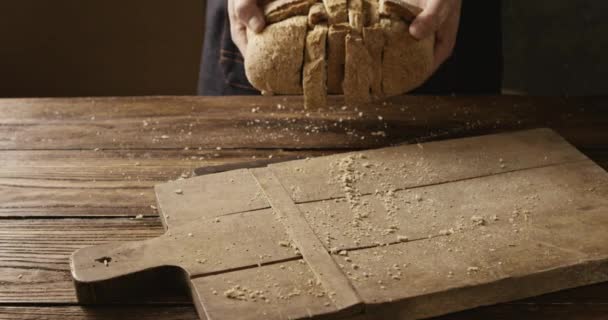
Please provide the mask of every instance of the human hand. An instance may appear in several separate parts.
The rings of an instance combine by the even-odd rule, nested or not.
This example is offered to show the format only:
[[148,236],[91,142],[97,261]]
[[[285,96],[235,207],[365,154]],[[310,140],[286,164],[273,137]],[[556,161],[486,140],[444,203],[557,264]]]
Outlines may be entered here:
[[230,23],[230,29],[232,40],[244,56],[245,55],[247,46],[247,29],[252,29],[255,33],[260,32],[264,29],[265,25],[264,15],[258,5],[256,0],[228,0],[228,15]]
[[434,72],[450,57],[455,47],[461,14],[462,0],[419,0],[418,4],[423,10],[410,25],[410,32],[412,36],[418,39],[423,39],[435,34],[435,47]]

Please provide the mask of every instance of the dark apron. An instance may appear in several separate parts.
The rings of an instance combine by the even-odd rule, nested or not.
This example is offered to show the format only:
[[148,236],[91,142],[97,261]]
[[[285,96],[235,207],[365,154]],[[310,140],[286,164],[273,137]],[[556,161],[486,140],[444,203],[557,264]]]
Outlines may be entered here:
[[[421,94],[500,94],[502,79],[502,40],[501,1],[485,0],[464,0],[460,28],[454,53],[429,81],[413,93]],[[252,87],[246,79],[242,55],[231,40],[226,4],[228,0],[207,0],[205,38],[198,90],[199,95],[259,95],[258,91]]]

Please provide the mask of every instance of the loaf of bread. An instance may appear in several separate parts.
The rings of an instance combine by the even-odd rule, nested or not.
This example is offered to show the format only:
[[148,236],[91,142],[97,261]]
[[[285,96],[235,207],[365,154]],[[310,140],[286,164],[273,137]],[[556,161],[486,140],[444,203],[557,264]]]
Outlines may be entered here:
[[264,94],[304,95],[306,107],[316,108],[325,106],[327,94],[344,94],[346,104],[353,105],[366,103],[374,99],[406,93],[421,85],[432,74],[434,47],[434,38],[418,40],[409,35],[409,24],[421,10],[404,0],[286,0],[271,0],[263,3],[267,26],[261,33],[248,32],[248,46],[245,55],[245,68],[247,76],[252,85]]

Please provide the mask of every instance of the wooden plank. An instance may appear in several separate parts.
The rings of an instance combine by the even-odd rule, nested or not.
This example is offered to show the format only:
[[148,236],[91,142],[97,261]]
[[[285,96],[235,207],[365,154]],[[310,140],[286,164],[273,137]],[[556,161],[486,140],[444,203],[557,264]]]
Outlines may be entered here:
[[168,228],[188,224],[196,220],[268,208],[270,205],[259,188],[255,179],[251,175],[247,169],[242,169],[221,173],[208,175],[161,184],[156,187],[157,200],[163,222]]
[[[605,144],[603,129],[607,126],[606,98],[538,98],[505,96],[501,97],[416,97],[404,96],[390,99],[384,104],[374,104],[363,107],[342,109],[341,101],[334,98],[327,109],[307,113],[303,108],[302,99],[295,97],[171,97],[145,98],[9,99],[0,101],[0,148],[5,149],[161,149],[180,149],[185,147],[213,149],[217,147],[230,148],[364,148],[384,146],[393,143],[423,138],[430,139],[467,136],[500,131],[543,126],[554,128],[568,140],[583,148]],[[387,135],[371,135],[382,130]]]
[[[290,261],[281,264],[277,264],[230,273],[226,273],[193,279],[193,288],[195,295],[205,306],[199,305],[199,310],[204,310],[204,314],[210,319],[299,319],[332,313],[337,311],[328,291],[320,284],[312,270],[308,268],[307,264],[296,261]],[[242,291],[244,296],[239,295]]]
[[257,159],[266,159],[277,161],[287,158],[315,156],[325,153],[313,151],[292,152],[277,150],[173,150],[79,151],[0,151],[0,217],[90,217],[99,216],[134,217],[141,214],[145,216],[157,216],[157,212],[151,206],[156,204],[153,188],[154,184],[191,176],[195,168],[207,166],[232,165]]
[[359,194],[369,194],[378,189],[399,189],[424,185],[442,183],[494,174],[586,159],[586,157],[576,150],[551,130],[537,129],[509,134],[501,134],[428,143],[421,145],[412,145],[399,148],[388,148],[369,151],[276,164],[270,166],[290,192],[293,199],[298,202],[347,197],[356,189]]
[[[370,214],[364,219],[356,219],[349,209],[349,203],[342,201],[337,202],[332,200],[299,204],[300,209],[327,249],[340,250],[398,243],[400,236],[406,236],[409,241],[429,238],[460,231],[466,232],[474,223],[470,220],[472,216],[479,216],[489,223],[495,219],[503,222],[515,219],[513,223],[516,230],[519,223],[523,229],[530,225],[532,220],[537,218],[543,220],[556,218],[558,215],[581,214],[581,219],[591,219],[585,214],[591,211],[608,207],[608,199],[602,199],[599,195],[608,194],[608,180],[604,171],[588,161],[507,173],[443,184],[427,186],[388,193],[383,188],[377,193],[361,197],[360,201],[368,204],[365,208]],[[576,240],[580,244],[585,240]]]

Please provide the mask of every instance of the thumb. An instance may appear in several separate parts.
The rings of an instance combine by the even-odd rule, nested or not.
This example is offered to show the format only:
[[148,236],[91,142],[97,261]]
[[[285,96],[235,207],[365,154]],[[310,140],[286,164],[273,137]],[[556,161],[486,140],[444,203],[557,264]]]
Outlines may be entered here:
[[410,32],[412,36],[420,40],[428,37],[432,35],[436,32],[446,19],[449,11],[449,6],[446,1],[438,0],[430,0],[427,4],[422,13],[419,14],[410,26]]
[[265,26],[265,23],[263,15],[260,9],[257,4],[256,0],[235,0],[235,15],[240,22],[255,32],[261,32]]

